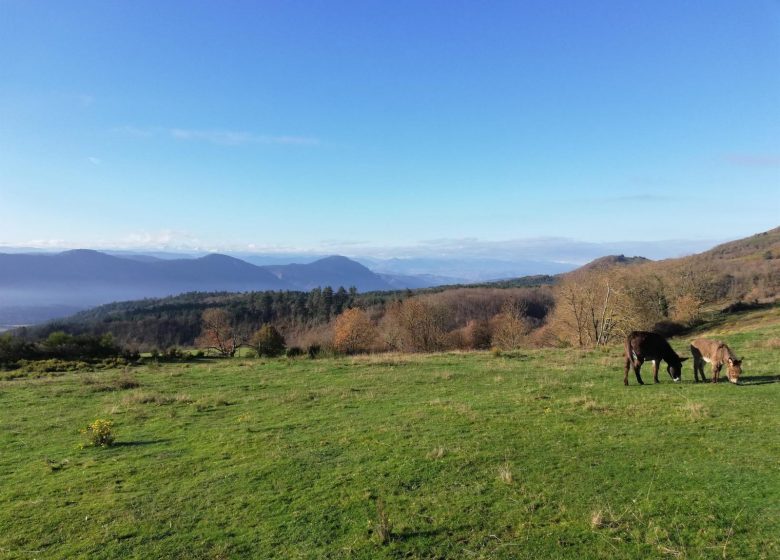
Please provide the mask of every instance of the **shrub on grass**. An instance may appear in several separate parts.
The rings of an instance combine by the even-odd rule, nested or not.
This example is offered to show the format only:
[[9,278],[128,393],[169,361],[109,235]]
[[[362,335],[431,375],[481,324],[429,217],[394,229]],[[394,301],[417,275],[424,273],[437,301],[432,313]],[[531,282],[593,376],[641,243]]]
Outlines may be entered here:
[[259,356],[275,357],[281,355],[285,347],[285,339],[273,325],[265,324],[252,336],[252,346],[256,351]]
[[140,386],[140,384],[137,380],[134,375],[126,371],[124,371],[113,383],[114,387],[118,390],[123,390],[136,388]]
[[289,347],[286,351],[286,355],[288,358],[292,358],[300,356],[304,353],[303,352],[301,348],[297,346],[291,346],[293,347]]
[[105,419],[97,419],[80,432],[86,435],[88,441],[87,445],[97,447],[107,447],[113,445],[115,438],[113,432],[113,422]]

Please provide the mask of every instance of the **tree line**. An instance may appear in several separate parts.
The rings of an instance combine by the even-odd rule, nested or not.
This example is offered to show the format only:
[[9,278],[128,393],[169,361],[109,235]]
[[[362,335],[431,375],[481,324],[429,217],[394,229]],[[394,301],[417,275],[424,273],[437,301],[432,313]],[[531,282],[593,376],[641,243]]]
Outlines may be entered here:
[[0,335],[0,365],[5,367],[13,365],[22,360],[37,360],[54,359],[76,361],[92,361],[120,357],[132,358],[116,341],[110,333],[101,336],[85,335],[73,335],[60,331],[56,331],[49,334],[45,339],[38,341],[32,341],[7,333]]

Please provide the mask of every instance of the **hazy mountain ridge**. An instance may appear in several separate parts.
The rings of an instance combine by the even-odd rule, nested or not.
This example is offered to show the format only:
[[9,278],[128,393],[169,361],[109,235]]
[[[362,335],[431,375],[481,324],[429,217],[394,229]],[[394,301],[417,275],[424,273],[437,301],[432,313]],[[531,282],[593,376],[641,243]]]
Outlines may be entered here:
[[237,258],[220,254],[210,254],[202,257],[165,259],[139,254],[113,255],[93,250],[80,249],[54,253],[0,253],[0,324],[31,323],[62,316],[62,310],[69,312],[115,301],[172,296],[186,292],[235,292],[277,290],[307,291],[317,287],[355,287],[360,291],[371,291],[432,286],[431,280],[410,278],[406,280],[399,278],[390,279],[377,274],[358,262],[339,256],[326,257],[307,264],[294,264],[258,266]]

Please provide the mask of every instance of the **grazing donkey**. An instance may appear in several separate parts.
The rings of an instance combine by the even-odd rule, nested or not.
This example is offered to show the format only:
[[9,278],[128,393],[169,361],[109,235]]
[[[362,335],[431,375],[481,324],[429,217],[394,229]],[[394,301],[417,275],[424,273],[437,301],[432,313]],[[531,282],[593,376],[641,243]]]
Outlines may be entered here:
[[694,361],[694,372],[695,382],[699,381],[698,376],[700,372],[703,381],[707,381],[704,372],[704,362],[711,363],[712,373],[712,382],[716,384],[719,380],[720,371],[725,363],[727,366],[727,375],[730,382],[736,384],[742,372],[741,367],[742,360],[737,358],[733,352],[724,342],[708,339],[697,339],[692,342],[690,347]]
[[624,385],[628,385],[628,370],[632,366],[637,380],[640,385],[644,384],[640,375],[640,370],[643,363],[648,360],[653,362],[653,374],[655,383],[659,383],[658,372],[660,361],[664,360],[667,364],[667,370],[674,382],[680,382],[681,376],[682,362],[688,359],[679,357],[663,336],[652,332],[634,331],[628,335],[625,346],[625,362]]

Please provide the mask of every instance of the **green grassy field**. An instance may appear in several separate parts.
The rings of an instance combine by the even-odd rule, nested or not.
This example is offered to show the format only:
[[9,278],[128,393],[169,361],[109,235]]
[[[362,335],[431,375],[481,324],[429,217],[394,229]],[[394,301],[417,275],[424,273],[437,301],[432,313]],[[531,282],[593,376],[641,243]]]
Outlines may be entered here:
[[[623,387],[621,348],[589,352],[547,349],[507,354],[472,353],[419,356],[388,355],[327,359],[229,360],[17,379],[0,382],[0,558],[780,558],[780,308],[744,314],[717,327],[745,359],[744,386],[694,384],[689,361],[678,386],[664,373],[659,385]],[[80,430],[97,417],[113,420],[117,444],[109,448],[80,448]],[[672,344],[683,354],[685,340]]]

